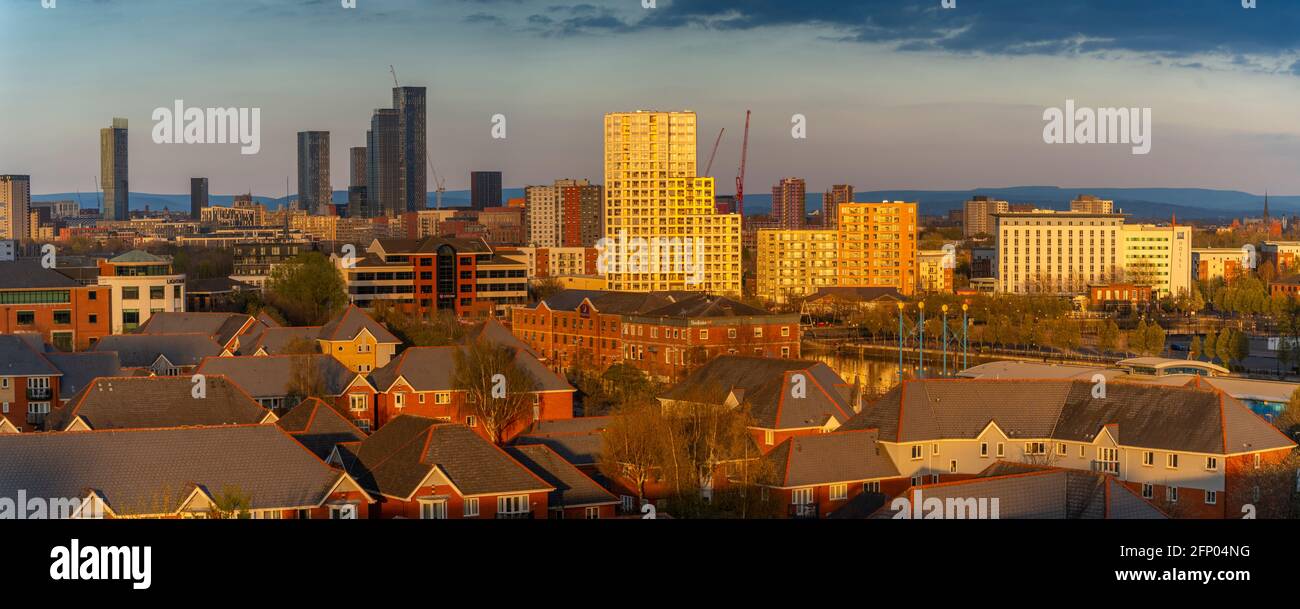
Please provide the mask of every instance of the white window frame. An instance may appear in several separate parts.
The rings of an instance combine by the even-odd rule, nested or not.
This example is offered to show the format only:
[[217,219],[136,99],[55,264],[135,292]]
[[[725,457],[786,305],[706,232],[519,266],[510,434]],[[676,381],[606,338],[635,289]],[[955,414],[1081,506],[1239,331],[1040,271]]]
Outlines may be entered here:
[[1218,458],[1213,456],[1207,456],[1205,460],[1205,471],[1218,471]]
[[528,514],[531,510],[529,496],[526,494],[522,495],[505,495],[497,497],[497,515],[508,514],[514,515],[517,514]]
[[587,506],[584,511],[584,519],[600,519],[600,508],[597,506]]
[[918,461],[922,459],[923,455],[923,448],[921,444],[916,444],[911,447],[911,451],[910,455],[912,461]]
[[467,518],[474,517],[478,517],[480,514],[480,505],[479,498],[475,497],[471,497],[469,498],[465,498],[463,505],[463,516]]
[[451,400],[451,392],[434,392],[434,403],[438,405],[443,405],[450,404]]
[[989,458],[988,443],[986,442],[981,442],[979,445],[979,456],[982,458]]
[[792,488],[791,495],[791,505],[811,505],[815,503],[815,493],[813,487]]
[[1204,503],[1208,505],[1213,505],[1217,504],[1217,491],[1211,490],[1206,490],[1204,493]]
[[[349,410],[353,412],[364,412],[368,406],[368,397],[364,394],[357,394],[349,394]],[[360,407],[358,407],[358,403],[360,403]]]
[[832,501],[841,501],[847,499],[847,484],[831,484],[829,487],[829,499]]
[[447,508],[447,501],[444,499],[419,499],[420,519],[448,519]]
[[996,446],[996,454],[997,458],[1003,458],[1005,455],[1005,443],[999,442]]

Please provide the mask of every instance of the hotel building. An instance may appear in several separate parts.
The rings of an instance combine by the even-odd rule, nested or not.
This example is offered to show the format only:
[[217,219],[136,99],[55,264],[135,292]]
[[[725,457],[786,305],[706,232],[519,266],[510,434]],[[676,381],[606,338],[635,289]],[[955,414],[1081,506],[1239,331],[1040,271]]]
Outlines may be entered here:
[[1031,212],[1003,212],[995,215],[998,240],[998,292],[1022,294],[1035,293],[1083,293],[1089,284],[1101,284],[1119,281],[1123,278],[1124,255],[1121,235],[1124,221],[1121,215],[1040,210]]

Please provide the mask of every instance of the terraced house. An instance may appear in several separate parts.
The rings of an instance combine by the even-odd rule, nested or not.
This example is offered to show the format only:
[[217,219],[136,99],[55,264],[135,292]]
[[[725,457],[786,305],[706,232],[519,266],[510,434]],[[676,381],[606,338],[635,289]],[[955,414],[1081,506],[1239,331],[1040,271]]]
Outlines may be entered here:
[[[1259,474],[1287,457],[1297,445],[1240,401],[1213,388],[1156,386],[1137,383],[1110,382],[1102,395],[1095,396],[1092,382],[1064,380],[913,380],[904,382],[843,425],[840,430],[878,430],[880,447],[911,486],[971,478],[999,460],[1108,474],[1173,517],[1240,518],[1244,509],[1264,511],[1280,495]],[[1293,472],[1286,477],[1287,486],[1294,484]]]

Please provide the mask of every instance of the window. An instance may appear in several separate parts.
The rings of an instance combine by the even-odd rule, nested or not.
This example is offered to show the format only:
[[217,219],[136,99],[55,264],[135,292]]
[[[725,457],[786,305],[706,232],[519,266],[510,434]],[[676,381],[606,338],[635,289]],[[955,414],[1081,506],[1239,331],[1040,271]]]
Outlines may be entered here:
[[984,458],[988,457],[988,442],[981,442],[979,445],[979,453],[980,457]]
[[998,443],[996,449],[996,457],[1000,458],[1004,457],[1005,453],[1005,447],[1004,443]]
[[53,314],[53,320],[55,324],[66,325],[71,324],[72,318],[71,310],[56,310]]
[[922,457],[922,445],[913,445],[911,448],[911,460],[920,460]]
[[623,512],[628,513],[633,512],[635,499],[634,497],[627,495],[620,495],[620,507]]
[[950,460],[949,472],[954,474],[958,472],[958,466],[956,460]]
[[479,516],[479,498],[466,498],[463,507],[463,513],[464,517],[475,517]]
[[1178,487],[1174,486],[1167,487],[1166,498],[1168,502],[1172,503],[1176,503],[1178,500]]
[[1217,503],[1217,491],[1207,490],[1204,494],[1204,503],[1206,504],[1213,505]]
[[450,403],[450,399],[451,395],[450,392],[437,392],[434,394],[435,400],[435,404],[444,405]]
[[370,424],[368,420],[364,419],[353,419],[352,421],[353,425],[359,429],[368,433],[370,432]]
[[165,299],[165,286],[150,286],[150,299]]
[[790,328],[787,326],[783,326],[781,329],[781,336],[784,337],[789,337],[790,335]]
[[35,322],[35,315],[33,311],[18,311],[16,314],[16,323],[19,325],[33,325]]
[[1067,451],[1067,445],[1062,442],[1058,442],[1057,450],[1057,454],[1062,456],[1066,455]]
[[813,498],[814,494],[812,488],[795,488],[791,494],[791,501],[792,505],[809,505],[814,502]]
[[869,481],[863,483],[863,492],[868,493],[880,493],[880,481]]
[[1153,485],[1149,483],[1143,483],[1141,492],[1143,498],[1148,499],[1153,499]]
[[1027,455],[1042,455],[1046,453],[1045,442],[1026,442],[1024,446],[1024,453]]
[[1086,458],[1086,446],[1080,444],[1079,449],[1079,458]]
[[599,507],[586,507],[584,513],[584,519],[600,519],[600,512]]
[[731,339],[735,339],[737,336],[737,332],[735,328],[729,328],[728,331],[728,338]]
[[1255,469],[1259,469],[1262,464],[1262,455],[1258,453],[1253,455],[1253,465]]
[[1142,461],[1143,465],[1148,467],[1153,466],[1154,462],[1154,451],[1146,451],[1143,453],[1143,457]]
[[1119,474],[1119,464],[1118,449],[1109,447],[1098,447],[1097,471],[1114,474]]
[[465,421],[465,425],[469,427],[476,427],[476,421],[475,417],[471,415],[466,417]]
[[708,330],[702,329],[699,332],[699,339],[702,340],[708,340]]
[[329,506],[329,515],[330,519],[357,519],[357,505],[348,503],[346,504],[337,504]]
[[405,406],[405,394],[400,392],[394,394],[394,407],[401,408]]
[[1217,470],[1217,457],[1206,457],[1205,464],[1205,469],[1208,471],[1213,471]]
[[765,444],[770,446],[774,444],[774,430],[764,430],[764,440]]
[[38,426],[42,424],[45,418],[50,412],[50,402],[29,402],[28,406],[27,423],[31,425]]
[[756,338],[760,338],[763,336],[763,332],[762,327],[755,327],[754,330],[754,337]]
[[843,500],[847,498],[847,484],[831,484],[829,490],[829,496],[830,500],[835,501]]
[[351,394],[349,397],[349,406],[351,411],[364,411],[367,407],[367,397],[363,394]]
[[911,477],[910,480],[910,486],[919,486],[923,484],[923,476],[919,474]]
[[940,449],[939,444],[935,443],[931,445],[932,449],[932,455],[939,455]]
[[497,515],[498,518],[516,518],[523,517],[531,513],[529,506],[529,499],[527,495],[498,496]]
[[1172,469],[1177,469],[1179,465],[1178,462],[1178,455],[1173,453],[1167,455],[1167,468]]
[[419,501],[420,509],[420,519],[447,519],[446,500],[428,500],[422,499]]
[[139,297],[139,288],[134,286],[127,286],[122,288],[122,300],[137,300]]

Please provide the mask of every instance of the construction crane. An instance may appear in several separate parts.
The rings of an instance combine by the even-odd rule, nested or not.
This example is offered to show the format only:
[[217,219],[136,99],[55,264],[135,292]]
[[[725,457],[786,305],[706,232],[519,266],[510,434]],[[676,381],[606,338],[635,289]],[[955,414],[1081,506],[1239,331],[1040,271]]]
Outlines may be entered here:
[[716,140],[709,160],[705,172],[701,175],[707,176],[711,176],[711,167],[714,161],[721,140],[725,132],[725,128],[722,128],[719,133]]
[[99,184],[98,175],[93,176],[94,184],[95,182],[97,207],[102,218],[103,212],[103,205],[101,199],[101,189]]
[[435,200],[437,209],[441,209],[443,193],[445,192],[445,179],[441,178],[434,167],[431,158],[427,158],[429,168],[435,182]]
[[390,72],[393,78],[395,88],[400,87],[395,71],[394,66],[390,63]]
[[745,169],[746,165],[749,128],[751,111],[747,109],[742,149],[742,155],[740,161],[739,172],[736,178],[736,212],[743,216],[744,184]]

